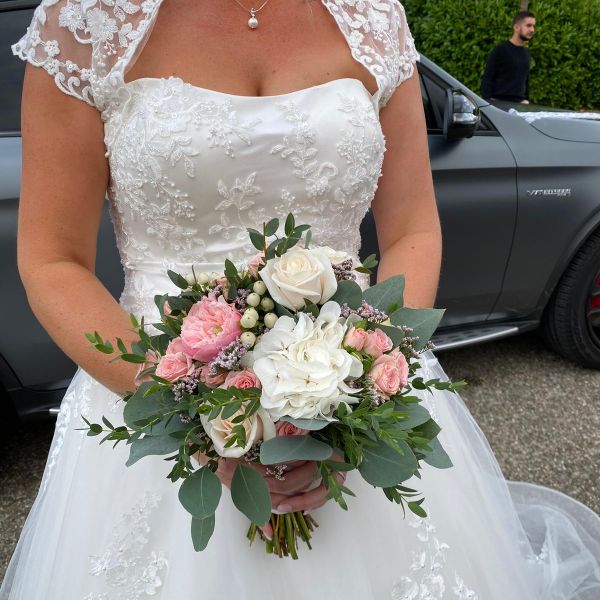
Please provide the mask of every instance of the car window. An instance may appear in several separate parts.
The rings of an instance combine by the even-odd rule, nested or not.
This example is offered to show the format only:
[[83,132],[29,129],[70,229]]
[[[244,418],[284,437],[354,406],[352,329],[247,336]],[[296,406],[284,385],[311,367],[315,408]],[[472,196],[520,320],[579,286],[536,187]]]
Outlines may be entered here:
[[426,124],[428,131],[434,130],[437,128],[437,124],[435,116],[433,112],[432,103],[427,89],[423,80],[423,75],[419,72],[420,85],[423,104],[426,121]]
[[21,93],[25,68],[25,62],[13,55],[10,46],[17,42],[24,33],[32,20],[34,8],[18,9],[8,9],[14,2],[0,2],[0,131],[0,135],[10,133],[16,133],[20,131],[20,115]]

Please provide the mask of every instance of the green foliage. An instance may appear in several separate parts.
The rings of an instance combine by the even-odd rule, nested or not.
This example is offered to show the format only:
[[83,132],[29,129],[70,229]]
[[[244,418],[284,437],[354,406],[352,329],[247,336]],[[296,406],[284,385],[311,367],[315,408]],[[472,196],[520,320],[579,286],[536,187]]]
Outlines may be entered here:
[[[596,0],[533,0],[528,7],[536,16],[536,36],[528,45],[533,59],[530,78],[530,101],[537,104],[569,109],[600,108],[600,77],[592,75],[600,56],[600,38],[597,34],[597,27],[600,22],[600,2]],[[495,46],[510,37],[512,19],[519,9],[517,0],[404,0],[407,18],[417,49],[475,92],[480,94],[482,77],[489,54]]]
[[269,491],[265,482],[262,476],[252,468],[239,463],[237,466],[232,479],[231,488],[231,492],[232,500],[235,506],[254,523],[258,525],[263,525],[268,521],[271,514],[271,501]]

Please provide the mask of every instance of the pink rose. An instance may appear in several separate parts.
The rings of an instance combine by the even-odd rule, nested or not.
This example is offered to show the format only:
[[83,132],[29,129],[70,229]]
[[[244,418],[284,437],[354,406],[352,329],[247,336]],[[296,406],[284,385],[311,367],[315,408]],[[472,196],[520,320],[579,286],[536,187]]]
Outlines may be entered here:
[[161,358],[156,370],[157,376],[172,382],[176,381],[192,374],[195,369],[192,359],[183,350],[183,345],[180,338],[175,338],[168,345],[165,355]]
[[264,259],[264,253],[260,252],[255,255],[248,260],[247,264],[247,268],[252,277],[258,277],[258,272],[259,266],[265,264]]
[[165,316],[169,316],[170,315],[172,311],[168,301],[165,301],[164,305],[163,306],[163,312]]
[[150,368],[154,366],[158,363],[160,359],[160,355],[153,350],[148,350],[145,356],[147,361],[139,365],[134,381],[135,386],[138,387],[143,383],[148,382],[152,380],[148,373],[144,373],[145,370]]
[[188,314],[183,321],[181,332],[181,339],[184,352],[194,359],[204,363],[210,362],[226,346],[240,336],[241,332],[240,324],[241,314],[234,306],[227,303],[221,295],[217,300],[212,300],[205,297],[197,303],[193,305]]
[[289,422],[280,420],[275,424],[277,436],[284,436],[307,435],[308,431],[297,427]]
[[256,388],[261,388],[261,384],[258,378],[252,369],[248,368],[241,371],[232,371],[227,374],[224,383],[225,388],[233,387],[241,389]]
[[380,357],[383,353],[393,349],[393,342],[381,329],[377,329],[374,331],[369,331],[362,350],[376,358]]
[[396,361],[396,366],[399,372],[400,376],[400,383],[401,381],[400,389],[406,386],[408,382],[409,370],[409,365],[407,360],[403,353],[400,350],[396,349],[390,353],[390,356],[394,357]]
[[393,354],[383,354],[376,359],[368,375],[377,391],[387,396],[391,396],[398,392],[406,384],[408,372],[408,368],[404,369],[404,364],[406,360],[402,354],[398,353],[400,356]]
[[204,365],[200,370],[200,381],[210,388],[215,388],[224,383],[226,377],[226,373],[217,373],[217,375],[212,376],[210,373],[210,369],[208,365]]
[[347,332],[344,339],[344,344],[349,347],[353,348],[358,351],[362,350],[364,346],[366,340],[368,336],[368,332],[364,329],[351,327]]

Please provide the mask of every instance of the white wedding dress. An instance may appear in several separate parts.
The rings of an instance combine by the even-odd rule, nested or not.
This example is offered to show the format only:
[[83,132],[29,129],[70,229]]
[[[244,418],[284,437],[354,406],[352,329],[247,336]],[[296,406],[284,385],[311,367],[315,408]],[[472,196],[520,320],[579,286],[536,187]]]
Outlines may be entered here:
[[[128,469],[125,465],[128,449],[121,444],[116,451],[79,431],[83,415],[97,421],[102,415],[119,424],[123,405],[117,397],[80,369],[64,397],[41,486],[0,590],[1,600],[193,600],[325,599],[336,600],[555,600],[600,598],[600,520],[590,509],[557,492],[525,484],[507,484],[487,442],[459,396],[441,391],[423,395],[425,404],[442,427],[441,440],[456,466],[443,471],[425,467],[422,480],[413,482],[425,494],[428,519],[408,516],[353,472],[347,480],[356,494],[345,513],[332,501],[313,513],[318,522],[312,552],[302,546],[300,561],[282,560],[266,554],[260,544],[249,547],[245,535],[248,524],[225,492],[216,515],[216,531],[206,551],[195,554],[190,540],[190,518],[177,499],[178,486],[165,479],[171,465],[159,457],[147,457]],[[153,294],[173,289],[165,273],[167,266],[185,272],[193,262],[200,270],[218,270],[227,256],[237,261],[254,253],[244,229],[293,210],[299,223],[312,223],[316,241],[356,254],[360,246],[359,227],[377,188],[385,147],[378,114],[397,86],[411,75],[418,57],[400,5],[393,0],[322,0],[348,42],[349,52],[377,79],[378,91],[373,97],[358,79],[345,78],[281,95],[261,97],[238,96],[193,86],[177,78],[143,78],[125,84],[124,77],[149,36],[162,0],[43,0],[26,34],[12,48],[19,57],[47,70],[61,90],[85,101],[101,111],[111,175],[109,194],[126,281],[120,304],[128,311],[156,319]],[[447,378],[433,353],[427,351],[422,361],[425,378]]]

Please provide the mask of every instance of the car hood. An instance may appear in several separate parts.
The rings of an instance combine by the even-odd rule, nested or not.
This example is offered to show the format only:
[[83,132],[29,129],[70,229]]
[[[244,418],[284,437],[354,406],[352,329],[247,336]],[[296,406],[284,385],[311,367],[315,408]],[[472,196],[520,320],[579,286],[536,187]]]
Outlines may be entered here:
[[536,129],[545,135],[557,139],[566,141],[600,143],[600,113],[552,112],[520,112],[511,110],[510,113],[515,114],[527,121]]

